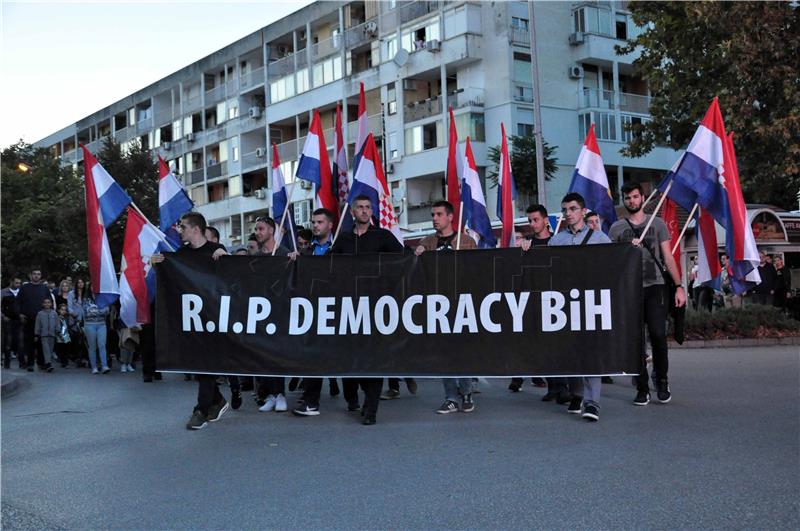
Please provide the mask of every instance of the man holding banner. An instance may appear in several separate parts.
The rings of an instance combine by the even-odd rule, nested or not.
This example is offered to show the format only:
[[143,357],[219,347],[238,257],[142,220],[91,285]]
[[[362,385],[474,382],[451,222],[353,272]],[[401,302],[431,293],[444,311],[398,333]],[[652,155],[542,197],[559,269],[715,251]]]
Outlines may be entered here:
[[[579,194],[572,192],[563,197],[561,204],[563,217],[567,225],[567,229],[560,232],[552,237],[549,242],[549,246],[562,246],[612,243],[610,239],[603,232],[591,230],[583,219],[586,213],[584,198]],[[589,421],[599,421],[599,405],[601,389],[601,379],[598,375],[590,377],[568,377],[568,384],[572,397],[568,410],[569,413],[581,414],[583,418]]]
[[[642,257],[643,274],[644,318],[649,333],[653,356],[653,369],[656,374],[656,389],[659,402],[666,403],[672,399],[668,383],[668,351],[666,333],[666,322],[670,303],[665,285],[668,274],[676,285],[675,304],[677,308],[686,304],[686,296],[672,252],[672,245],[667,226],[660,217],[652,217],[652,225],[646,233],[641,234],[651,220],[651,216],[644,214],[643,207],[644,196],[642,186],[638,183],[625,183],[622,188],[624,205],[629,214],[629,218],[616,221],[609,230],[609,237],[616,242],[632,242],[639,246]],[[645,347],[642,343],[642,368],[637,381],[637,394],[634,400],[635,405],[644,406],[649,403],[650,398],[647,366],[645,360]]]

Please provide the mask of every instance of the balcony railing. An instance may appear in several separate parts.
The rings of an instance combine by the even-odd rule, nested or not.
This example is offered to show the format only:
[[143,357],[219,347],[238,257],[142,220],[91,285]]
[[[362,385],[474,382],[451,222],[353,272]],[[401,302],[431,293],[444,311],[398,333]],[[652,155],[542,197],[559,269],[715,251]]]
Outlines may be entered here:
[[186,175],[188,184],[192,185],[202,183],[204,180],[204,169],[201,168],[196,170],[191,171]]
[[264,68],[260,67],[249,72],[242,74],[240,80],[240,84],[242,89],[250,88],[264,83]]
[[470,87],[470,88],[459,89],[453,93],[448,95],[448,105],[452,106],[454,109],[468,107],[484,107],[484,89]]
[[145,133],[149,131],[153,128],[153,120],[151,116],[147,118],[141,119],[137,122],[136,126],[137,134],[141,134]]
[[401,25],[411,21],[439,10],[440,1],[430,1],[420,0],[406,5],[399,8],[397,14]]
[[223,175],[227,174],[227,161],[223,161],[223,162],[207,166],[206,171],[207,179],[209,180],[217,178]]
[[268,64],[268,74],[270,78],[277,78],[285,76],[295,71],[294,56],[295,55],[291,54],[278,60]]
[[620,111],[642,114],[649,114],[650,101],[650,97],[646,95],[642,95],[625,93],[620,93],[619,106]]
[[530,34],[528,29],[517,27],[512,26],[509,31],[510,37],[513,44],[525,46],[530,46]]
[[312,56],[315,61],[336,53],[340,50],[343,38],[341,35],[337,35],[312,45]]
[[193,111],[200,108],[202,104],[202,99],[201,95],[197,94],[198,95],[189,96],[185,97],[183,103],[183,112],[185,113]]
[[241,164],[242,170],[263,166],[267,164],[266,147],[262,147],[263,153],[260,157],[259,154],[256,150],[243,154],[241,160]]
[[441,96],[436,96],[438,97],[428,99],[424,101],[407,104],[404,111],[404,121],[407,123],[412,122],[442,113],[442,107]]
[[155,114],[153,123],[157,126],[167,125],[172,121],[173,115],[171,109],[166,109],[168,110],[161,111]]
[[372,41],[378,38],[377,20],[374,19],[353,27],[346,31],[344,36],[345,40],[345,46],[348,48],[353,48]]
[[300,138],[287,141],[277,145],[278,155],[281,163],[298,159],[298,155],[305,141],[305,136]]
[[218,102],[224,98],[225,90],[224,85],[220,84],[206,91],[205,96],[205,104],[207,105]]
[[582,95],[579,107],[580,108],[616,109],[615,103],[614,91],[585,88]]
[[[368,123],[367,130],[372,133],[376,137],[383,136],[383,122],[381,113],[378,113],[368,116]],[[358,128],[358,121],[352,121],[347,124],[348,130],[348,142],[353,143],[356,141]]]
[[513,97],[514,101],[528,103],[533,103],[533,91],[531,87],[526,87],[519,85],[515,85],[513,93]]

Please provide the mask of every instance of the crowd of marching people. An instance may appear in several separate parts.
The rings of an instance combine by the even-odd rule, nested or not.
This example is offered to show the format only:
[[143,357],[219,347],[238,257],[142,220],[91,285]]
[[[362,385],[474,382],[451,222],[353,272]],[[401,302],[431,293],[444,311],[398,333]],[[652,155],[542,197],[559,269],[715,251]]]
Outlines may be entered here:
[[[108,374],[115,359],[120,372],[134,372],[138,361],[145,383],[161,379],[155,365],[153,325],[126,329],[119,318],[118,305],[100,307],[87,280],[67,277],[57,284],[44,279],[40,268],[32,267],[26,283],[16,276],[2,292],[3,344],[3,366],[8,369],[15,356],[20,370],[52,372],[54,367],[91,369],[92,374]],[[577,246],[623,242],[632,243],[642,251],[644,324],[649,336],[653,375],[649,374],[643,344],[641,372],[635,379],[636,391],[632,404],[643,407],[651,401],[651,381],[658,401],[667,404],[672,398],[668,377],[667,320],[669,307],[687,304],[687,292],[691,292],[695,307],[740,306],[743,299],[726,290],[726,279],[724,274],[718,295],[700,286],[685,291],[671,249],[670,235],[663,220],[643,213],[644,195],[641,185],[628,183],[621,189],[628,216],[615,222],[606,235],[601,229],[597,214],[586,210],[583,197],[571,192],[562,199],[563,230],[554,234],[545,207],[533,204],[527,209],[528,229],[516,232],[516,245],[525,253],[544,246]],[[477,248],[474,240],[466,234],[458,235],[453,226],[454,208],[448,201],[438,201],[430,208],[433,231],[412,248],[405,247],[387,230],[373,224],[372,204],[368,196],[357,196],[351,201],[352,229],[343,230],[334,241],[334,213],[321,207],[312,213],[311,228],[297,231],[295,251],[290,240],[276,231],[276,223],[271,217],[257,217],[254,231],[245,246],[227,250],[219,241],[219,231],[207,225],[202,215],[193,211],[183,215],[178,226],[183,245],[178,251],[217,260],[226,255],[279,256],[295,259],[299,255],[386,253],[412,252],[417,254]],[[303,392],[296,406],[288,405],[286,378],[277,377],[227,377],[231,400],[226,400],[219,388],[223,378],[211,375],[194,375],[198,383],[198,400],[186,428],[196,430],[220,419],[229,409],[242,407],[242,392],[252,391],[259,411],[289,411],[300,417],[319,415],[323,378],[289,379],[288,390]],[[610,378],[591,377],[532,379],[533,386],[547,388],[541,400],[567,407],[565,411],[593,422],[600,419],[601,388]],[[379,401],[400,397],[400,379],[389,379],[385,391],[383,378],[343,378],[341,388],[335,378],[329,381],[330,396],[344,395],[347,411],[359,412],[364,425],[376,424]],[[779,256],[773,262],[762,252],[761,286],[743,300],[761,304],[784,304],[790,290]],[[476,378],[443,378],[443,403],[435,412],[440,414],[475,411]],[[521,391],[523,378],[513,378],[508,388],[512,392]],[[411,377],[404,380],[409,393],[416,393],[418,383]],[[675,286],[674,302],[665,287],[668,275]],[[154,264],[164,260],[158,253],[150,259]],[[721,256],[722,269],[727,270],[726,256]]]

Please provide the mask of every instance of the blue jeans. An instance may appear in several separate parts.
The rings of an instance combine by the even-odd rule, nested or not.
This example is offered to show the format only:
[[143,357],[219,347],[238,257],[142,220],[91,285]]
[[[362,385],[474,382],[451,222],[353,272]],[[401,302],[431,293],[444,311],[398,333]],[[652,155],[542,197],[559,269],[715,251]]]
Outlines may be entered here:
[[472,378],[443,378],[442,380],[444,387],[446,399],[454,402],[458,402],[459,397],[471,394],[472,390]]
[[84,329],[86,338],[88,345],[88,350],[89,358],[92,369],[97,369],[97,355],[99,350],[100,359],[102,368],[108,367],[107,360],[106,344],[107,336],[107,328],[105,323],[86,323]]

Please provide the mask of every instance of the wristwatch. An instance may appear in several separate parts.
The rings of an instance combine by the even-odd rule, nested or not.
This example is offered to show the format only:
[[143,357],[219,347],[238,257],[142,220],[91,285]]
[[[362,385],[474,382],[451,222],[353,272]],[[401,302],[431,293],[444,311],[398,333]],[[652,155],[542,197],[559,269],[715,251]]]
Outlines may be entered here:
[[683,285],[682,284],[678,284],[675,286],[677,290],[677,288],[679,288],[683,289]]

